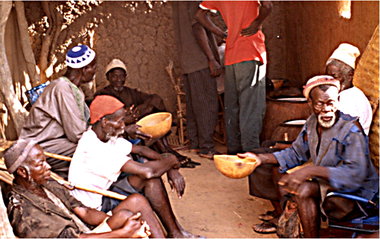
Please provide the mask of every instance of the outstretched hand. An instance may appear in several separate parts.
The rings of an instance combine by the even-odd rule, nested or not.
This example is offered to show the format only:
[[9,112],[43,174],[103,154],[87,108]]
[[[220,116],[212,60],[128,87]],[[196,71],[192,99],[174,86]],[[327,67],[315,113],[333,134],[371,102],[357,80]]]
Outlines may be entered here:
[[257,154],[251,152],[248,152],[244,153],[240,153],[236,155],[240,158],[254,158],[256,160],[257,164],[257,166],[261,165],[262,162],[260,158]]
[[178,198],[182,198],[183,193],[184,195],[185,186],[185,182],[184,177],[180,174],[178,169],[172,169],[167,172],[168,181],[170,186],[173,192],[175,190],[177,193]]

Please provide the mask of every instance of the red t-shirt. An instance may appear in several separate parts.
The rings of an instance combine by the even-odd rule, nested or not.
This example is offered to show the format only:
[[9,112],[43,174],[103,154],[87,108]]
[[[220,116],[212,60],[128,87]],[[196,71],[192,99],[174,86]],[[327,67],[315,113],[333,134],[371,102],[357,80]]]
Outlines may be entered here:
[[241,30],[248,27],[257,17],[259,13],[259,1],[205,1],[200,4],[202,8],[219,11],[221,14],[228,28],[228,36],[226,40],[225,61],[225,65],[230,65],[245,61],[255,60],[266,63],[265,35],[260,30],[256,34],[246,37],[240,35]]

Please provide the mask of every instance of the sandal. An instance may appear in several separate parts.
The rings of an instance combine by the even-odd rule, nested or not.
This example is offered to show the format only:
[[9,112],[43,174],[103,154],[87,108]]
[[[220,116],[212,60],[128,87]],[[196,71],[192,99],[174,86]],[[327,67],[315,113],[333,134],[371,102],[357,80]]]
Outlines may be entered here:
[[197,166],[201,165],[201,163],[194,161],[190,160],[192,159],[184,156],[180,158],[179,157],[180,163],[180,167],[183,168],[195,168]]
[[220,153],[213,150],[211,150],[207,152],[200,152],[197,154],[201,157],[206,158],[212,160],[213,160],[213,156],[216,154],[218,154]]
[[252,228],[256,233],[265,234],[276,233],[277,229],[275,224],[270,222],[262,222],[264,223],[254,225]]
[[263,221],[269,221],[273,219],[274,219],[275,213],[274,209],[273,211],[267,211],[266,213],[262,214],[259,215],[258,218]]

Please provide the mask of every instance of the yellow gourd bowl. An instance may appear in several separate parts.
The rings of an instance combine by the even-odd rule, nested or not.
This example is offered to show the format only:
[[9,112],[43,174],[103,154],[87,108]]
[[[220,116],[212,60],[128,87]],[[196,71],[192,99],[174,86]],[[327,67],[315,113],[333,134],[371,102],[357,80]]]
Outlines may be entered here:
[[148,115],[139,120],[136,124],[141,126],[140,131],[146,134],[148,134],[152,136],[152,138],[159,138],[165,135],[170,130],[172,122],[172,117],[171,113],[165,112],[159,112],[161,113],[156,113]]
[[243,178],[251,174],[258,165],[257,160],[254,158],[246,158],[242,159],[235,155],[214,155],[214,163],[217,169],[224,175],[230,178],[238,179]]

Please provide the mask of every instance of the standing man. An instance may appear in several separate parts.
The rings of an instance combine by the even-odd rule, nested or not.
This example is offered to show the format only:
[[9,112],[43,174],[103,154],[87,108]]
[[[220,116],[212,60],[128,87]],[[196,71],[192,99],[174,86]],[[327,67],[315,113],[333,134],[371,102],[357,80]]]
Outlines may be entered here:
[[[72,157],[78,142],[78,141],[87,127],[87,122],[89,118],[89,110],[84,101],[84,95],[79,86],[92,81],[96,70],[96,65],[95,52],[86,45],[80,45],[74,47],[68,51],[66,58],[67,70],[64,76],[52,81],[50,85],[46,87],[43,93],[33,105],[20,134],[20,138],[25,139],[34,139],[45,151]],[[67,178],[69,162],[50,158],[46,161],[51,165],[53,171],[65,178]]]
[[[266,52],[264,40],[264,35],[261,30],[263,22],[270,13],[272,8],[272,3],[269,1],[241,1],[237,2],[217,1],[205,1],[200,4],[201,9],[197,9],[196,18],[201,24],[214,33],[222,37],[227,37],[226,41],[225,62],[225,111],[227,135],[227,146],[229,154],[235,154],[239,152],[251,151],[260,146],[259,137],[261,131],[263,118],[265,113],[265,94]],[[207,10],[216,11],[220,12],[228,28],[228,34],[211,22],[207,15]]]
[[186,95],[186,114],[187,136],[190,141],[190,150],[198,151],[200,156],[211,159],[215,153],[213,135],[217,123],[218,105],[216,77],[220,75],[222,70],[214,35],[193,18],[198,8],[199,2],[173,2],[173,17],[176,35],[177,47],[182,70]]
[[372,109],[367,97],[365,95],[359,88],[355,87],[352,83],[355,69],[355,64],[357,57],[361,54],[358,48],[350,44],[346,43],[342,43],[332,54],[327,61],[326,66],[326,74],[332,75],[336,79],[340,81],[341,87],[339,97],[339,109],[343,112],[352,116],[359,117],[359,121],[363,128],[366,135],[368,135],[372,120]]

